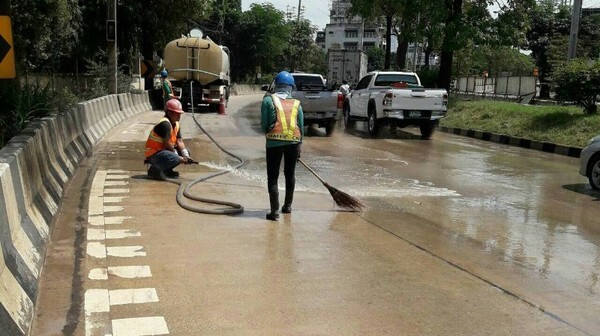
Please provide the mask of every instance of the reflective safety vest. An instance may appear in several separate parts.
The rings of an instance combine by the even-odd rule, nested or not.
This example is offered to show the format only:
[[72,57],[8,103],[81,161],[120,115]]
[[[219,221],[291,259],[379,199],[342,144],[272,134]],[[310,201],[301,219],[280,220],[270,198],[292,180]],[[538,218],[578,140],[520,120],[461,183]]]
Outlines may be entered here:
[[297,142],[301,141],[301,134],[300,130],[297,126],[297,117],[300,104],[300,101],[295,99],[281,99],[275,95],[271,95],[276,112],[277,120],[272,130],[266,133],[266,138],[271,140],[292,141]]
[[[158,135],[154,130],[153,127],[146,142],[145,156],[147,158],[160,151],[166,149],[164,145],[163,138]],[[172,127],[171,131],[171,135],[169,140],[171,144],[175,147],[177,139],[177,135],[179,131],[179,122],[175,122],[175,127]],[[167,121],[171,126],[171,123],[167,117],[163,117],[158,124],[163,123],[161,122]]]

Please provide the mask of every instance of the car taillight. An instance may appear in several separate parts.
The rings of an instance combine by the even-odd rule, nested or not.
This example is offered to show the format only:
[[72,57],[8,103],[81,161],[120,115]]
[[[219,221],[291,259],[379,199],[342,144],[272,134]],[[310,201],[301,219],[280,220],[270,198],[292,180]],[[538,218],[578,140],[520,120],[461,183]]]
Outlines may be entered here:
[[383,101],[383,105],[386,106],[390,106],[392,105],[393,97],[393,93],[391,92],[387,92],[384,97]]
[[344,95],[340,93],[338,93],[337,100],[337,108],[339,109],[343,109],[344,99]]

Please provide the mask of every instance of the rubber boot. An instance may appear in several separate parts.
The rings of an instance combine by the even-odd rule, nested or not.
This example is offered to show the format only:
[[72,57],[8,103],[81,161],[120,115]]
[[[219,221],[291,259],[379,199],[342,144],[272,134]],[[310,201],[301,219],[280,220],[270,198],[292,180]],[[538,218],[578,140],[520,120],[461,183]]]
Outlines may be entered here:
[[292,210],[291,207],[293,199],[293,190],[287,190],[286,188],[286,193],[285,197],[284,204],[281,209],[281,212],[284,213],[291,213]]
[[279,193],[277,192],[273,192],[275,193],[269,193],[269,197],[270,203],[271,212],[266,215],[266,219],[274,221],[276,221],[279,219],[279,215],[278,211],[279,207],[279,201],[278,196],[279,198]]

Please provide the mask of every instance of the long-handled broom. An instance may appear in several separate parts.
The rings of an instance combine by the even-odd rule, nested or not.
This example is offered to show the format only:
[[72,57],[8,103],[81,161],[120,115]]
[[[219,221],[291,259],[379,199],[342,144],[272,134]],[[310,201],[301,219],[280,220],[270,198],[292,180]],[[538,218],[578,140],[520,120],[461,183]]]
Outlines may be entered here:
[[303,161],[300,159],[297,160],[303,165],[327,188],[331,195],[335,203],[339,206],[343,208],[355,211],[361,211],[365,206],[361,202],[361,201],[335,188],[327,183],[312,169]]

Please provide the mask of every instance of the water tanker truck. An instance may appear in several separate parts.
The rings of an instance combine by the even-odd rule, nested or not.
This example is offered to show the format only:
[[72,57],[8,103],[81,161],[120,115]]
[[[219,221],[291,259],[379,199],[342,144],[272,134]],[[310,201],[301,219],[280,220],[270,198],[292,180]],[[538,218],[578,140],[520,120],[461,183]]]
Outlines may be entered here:
[[166,45],[164,53],[164,63],[175,91],[181,93],[181,102],[184,110],[187,111],[191,108],[195,108],[199,105],[208,105],[211,112],[223,112],[229,98],[230,68],[228,48],[219,45],[206,36],[199,29],[194,29],[188,35],[172,41]]

